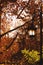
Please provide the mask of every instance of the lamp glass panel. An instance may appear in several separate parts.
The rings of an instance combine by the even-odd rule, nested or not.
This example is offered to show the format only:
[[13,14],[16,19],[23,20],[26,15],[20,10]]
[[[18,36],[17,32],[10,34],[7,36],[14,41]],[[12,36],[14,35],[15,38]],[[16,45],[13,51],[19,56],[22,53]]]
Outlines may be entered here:
[[29,30],[29,35],[35,35],[35,31],[33,30]]
[[35,35],[35,31],[33,29],[32,34]]
[[29,30],[29,35],[33,35],[33,31],[31,30]]

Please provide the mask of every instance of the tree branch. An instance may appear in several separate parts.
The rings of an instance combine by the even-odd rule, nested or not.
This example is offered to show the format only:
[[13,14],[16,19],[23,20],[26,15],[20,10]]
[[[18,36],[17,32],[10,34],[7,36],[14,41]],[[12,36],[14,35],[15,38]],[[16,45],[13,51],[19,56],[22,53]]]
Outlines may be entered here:
[[[6,34],[15,30],[25,25],[26,23],[25,24],[17,27],[1,35],[0,34],[0,38]],[[25,8],[26,7],[27,7],[30,1],[31,0],[29,0],[25,7],[24,7],[17,17],[17,19]]]
[[26,7],[25,5],[24,7],[20,13],[18,14],[17,18],[19,18],[19,17],[22,12],[28,5],[30,1],[31,0],[29,0],[27,4],[26,3]]
[[27,22],[25,23],[24,24],[13,29],[4,33],[5,34],[0,35],[0,38],[9,33],[20,28],[21,27],[22,27],[27,23],[29,22]]
[[14,41],[17,37],[18,33],[17,34],[13,39],[11,43],[7,46],[6,45],[6,50],[10,48]]

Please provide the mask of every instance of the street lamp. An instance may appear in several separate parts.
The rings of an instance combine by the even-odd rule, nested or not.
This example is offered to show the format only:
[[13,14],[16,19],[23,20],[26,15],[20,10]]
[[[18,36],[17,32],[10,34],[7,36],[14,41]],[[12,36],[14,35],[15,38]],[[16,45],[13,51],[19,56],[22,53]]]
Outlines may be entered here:
[[28,29],[28,33],[30,37],[35,37],[36,33],[36,28],[33,22],[32,22],[29,28]]

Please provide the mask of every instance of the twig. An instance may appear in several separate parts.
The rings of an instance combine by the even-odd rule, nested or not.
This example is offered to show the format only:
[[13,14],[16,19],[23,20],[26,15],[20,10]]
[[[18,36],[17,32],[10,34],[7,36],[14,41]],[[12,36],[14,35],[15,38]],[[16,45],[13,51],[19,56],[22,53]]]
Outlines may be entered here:
[[18,33],[17,33],[16,37],[14,37],[11,43],[7,46],[6,47],[6,51],[9,47],[10,48],[14,41],[17,37]]

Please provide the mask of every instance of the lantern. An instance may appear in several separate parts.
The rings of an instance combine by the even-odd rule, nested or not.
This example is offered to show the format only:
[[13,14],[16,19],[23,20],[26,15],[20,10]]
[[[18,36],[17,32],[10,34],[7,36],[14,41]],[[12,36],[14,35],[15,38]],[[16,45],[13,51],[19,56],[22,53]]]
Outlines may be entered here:
[[36,26],[35,28],[34,24],[30,24],[32,25],[28,28],[28,32],[30,37],[34,37],[36,34]]

